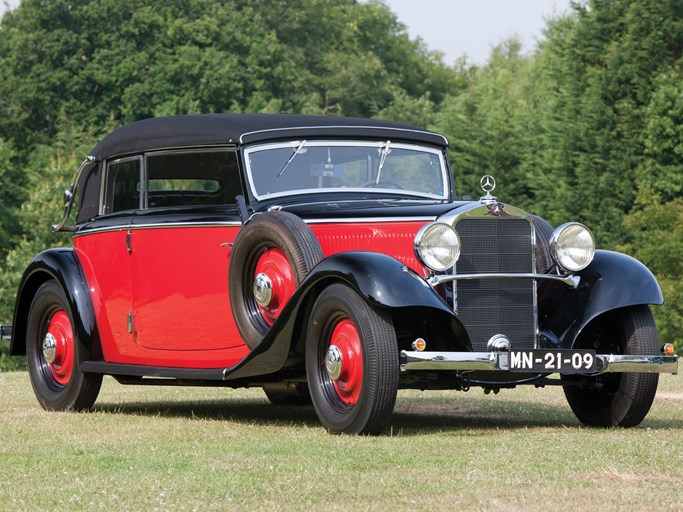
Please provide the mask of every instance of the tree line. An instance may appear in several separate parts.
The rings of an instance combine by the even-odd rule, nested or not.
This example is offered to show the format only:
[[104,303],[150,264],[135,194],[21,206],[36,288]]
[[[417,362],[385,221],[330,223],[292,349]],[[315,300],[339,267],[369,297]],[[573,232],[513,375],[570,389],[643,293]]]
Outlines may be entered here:
[[[657,275],[667,302],[654,310],[662,341],[674,341],[683,328],[683,47],[683,0],[589,0],[573,3],[570,12],[548,21],[539,45],[527,54],[513,37],[494,48],[486,65],[473,65],[464,58],[449,66],[420,40],[410,38],[405,27],[382,1],[328,0],[82,0],[23,0],[18,8],[7,13],[0,23],[0,263],[0,320],[10,321],[18,280],[31,257],[44,248],[71,243],[67,236],[51,234],[50,225],[61,217],[62,197],[80,162],[100,137],[120,125],[152,116],[217,112],[281,112],[374,117],[405,122],[441,132],[450,139],[450,156],[458,194],[477,195],[480,175],[494,174],[498,182],[497,195],[557,224],[571,220],[583,222],[593,230],[599,247],[624,251],[642,260]],[[6,343],[0,346],[0,367],[8,365]]]

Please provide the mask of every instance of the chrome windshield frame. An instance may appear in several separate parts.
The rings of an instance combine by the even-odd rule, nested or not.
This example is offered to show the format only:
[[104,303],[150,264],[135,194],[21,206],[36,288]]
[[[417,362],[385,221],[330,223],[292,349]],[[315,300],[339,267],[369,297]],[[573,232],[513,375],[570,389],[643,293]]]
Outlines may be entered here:
[[[403,149],[421,152],[436,156],[439,160],[442,194],[435,194],[410,190],[355,187],[348,187],[305,189],[293,189],[281,192],[267,193],[259,193],[254,181],[250,155],[270,149],[286,149],[297,150],[303,140],[289,140],[291,141],[260,143],[246,147],[244,151],[244,167],[248,185],[254,198],[259,201],[288,196],[327,193],[389,193],[393,195],[402,195],[408,197],[444,201],[450,198],[450,186],[448,166],[443,151],[439,148],[413,143],[391,141],[391,149]],[[387,141],[339,139],[331,140],[317,140],[305,139],[305,148],[326,147],[362,147],[375,148],[381,151],[386,147]]]

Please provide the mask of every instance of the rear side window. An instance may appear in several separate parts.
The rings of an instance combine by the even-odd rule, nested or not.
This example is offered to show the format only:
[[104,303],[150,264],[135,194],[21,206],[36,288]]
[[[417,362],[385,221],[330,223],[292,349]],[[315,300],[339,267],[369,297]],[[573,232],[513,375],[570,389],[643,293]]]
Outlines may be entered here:
[[239,177],[236,152],[227,150],[203,150],[191,152],[166,152],[146,155],[147,193],[146,208],[201,205],[212,205],[235,204],[235,196],[242,193]]
[[105,193],[105,197],[103,213],[107,214],[140,208],[140,199],[141,157],[132,157],[109,162],[107,170],[107,189]]

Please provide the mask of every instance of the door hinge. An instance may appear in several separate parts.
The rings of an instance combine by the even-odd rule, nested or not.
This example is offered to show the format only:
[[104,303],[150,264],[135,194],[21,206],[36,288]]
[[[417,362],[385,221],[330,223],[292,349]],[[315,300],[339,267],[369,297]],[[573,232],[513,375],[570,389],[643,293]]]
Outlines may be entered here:
[[137,314],[136,316],[132,311],[129,311],[127,317],[127,328],[129,333],[132,333],[137,332],[136,318]]
[[126,238],[126,249],[128,253],[132,253],[131,239],[132,235],[130,229],[127,231]]

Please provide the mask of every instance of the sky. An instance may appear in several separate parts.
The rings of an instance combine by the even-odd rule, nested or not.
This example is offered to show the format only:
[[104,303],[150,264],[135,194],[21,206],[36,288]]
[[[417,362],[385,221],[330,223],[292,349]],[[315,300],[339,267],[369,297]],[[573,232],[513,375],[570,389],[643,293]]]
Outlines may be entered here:
[[459,58],[466,54],[468,63],[484,64],[488,58],[492,48],[503,40],[515,35],[519,37],[523,45],[523,51],[531,52],[540,38],[547,19],[569,11],[570,0],[385,0],[385,2],[397,16],[399,20],[407,26],[411,37],[420,37],[430,50],[438,50],[444,53],[445,64],[451,65]]
[[[532,52],[537,40],[541,38],[546,19],[567,11],[571,0],[383,0],[406,26],[411,37],[420,37],[430,50],[443,51],[445,63],[451,65],[461,56],[466,55],[468,62],[475,64],[484,64],[489,56],[491,48],[505,39],[515,35],[521,39],[524,52]],[[6,11],[5,0],[0,0],[0,16]],[[9,6],[14,7],[19,4],[19,0],[9,0]]]

